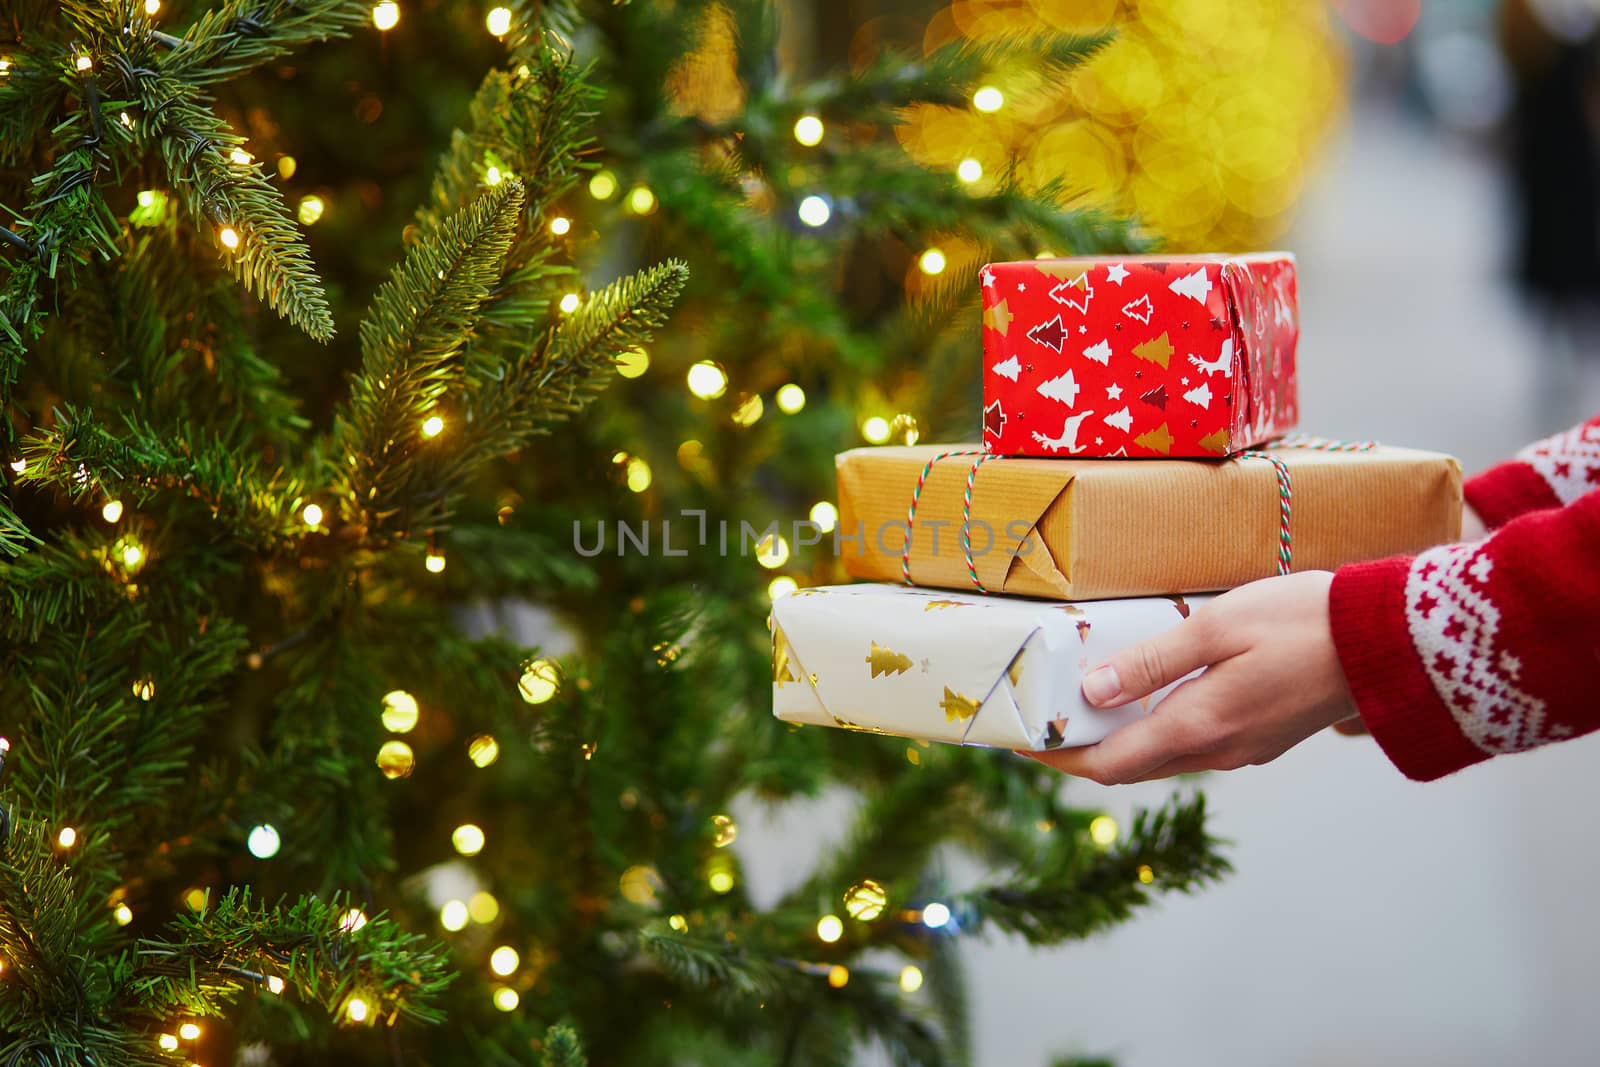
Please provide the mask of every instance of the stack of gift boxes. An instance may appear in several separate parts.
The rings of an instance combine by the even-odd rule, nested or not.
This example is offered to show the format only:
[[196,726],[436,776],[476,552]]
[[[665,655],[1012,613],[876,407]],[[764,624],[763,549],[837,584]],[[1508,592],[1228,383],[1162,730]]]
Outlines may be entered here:
[[1081,676],[1113,653],[1177,624],[1213,593],[1271,575],[1419,551],[1459,536],[1462,478],[1457,460],[1431,452],[1299,436],[1296,361],[1299,324],[1293,256],[1265,255],[1060,259],[991,264],[982,270],[984,379],[981,443],[860,448],[837,456],[840,524],[835,539],[847,573],[868,583],[801,590],[775,602],[771,616],[775,713],[784,720],[952,742],[1037,750],[1091,743],[1158,705],[1167,690],[1118,710],[1093,709],[1080,695]]

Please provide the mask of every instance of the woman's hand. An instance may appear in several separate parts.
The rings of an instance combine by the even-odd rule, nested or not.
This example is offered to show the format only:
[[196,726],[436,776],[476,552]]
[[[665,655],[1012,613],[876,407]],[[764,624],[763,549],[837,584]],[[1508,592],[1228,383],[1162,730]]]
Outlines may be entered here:
[[1083,695],[1097,707],[1117,707],[1148,695],[1204,666],[1206,672],[1174,689],[1148,716],[1123,727],[1093,746],[1025,754],[1059,770],[1108,785],[1208,770],[1224,770],[1268,762],[1319,730],[1357,714],[1334,647],[1329,620],[1330,572],[1307,572],[1257,581],[1216,598],[1170,631],[1119,654],[1084,677]]

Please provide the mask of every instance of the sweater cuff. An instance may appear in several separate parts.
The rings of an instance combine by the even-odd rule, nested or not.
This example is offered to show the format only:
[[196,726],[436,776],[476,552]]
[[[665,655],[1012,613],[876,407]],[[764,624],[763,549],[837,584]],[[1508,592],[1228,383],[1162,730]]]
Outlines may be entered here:
[[1462,733],[1425,674],[1406,623],[1405,590],[1411,559],[1396,558],[1341,567],[1335,574],[1330,594],[1330,611],[1334,641],[1349,688],[1366,726],[1389,759],[1409,778],[1423,782],[1436,779],[1488,758],[1489,754],[1476,747]]
[[1514,460],[1500,464],[1468,480],[1464,486],[1464,498],[1491,531],[1526,513],[1560,506],[1561,502],[1548,482],[1526,463]]

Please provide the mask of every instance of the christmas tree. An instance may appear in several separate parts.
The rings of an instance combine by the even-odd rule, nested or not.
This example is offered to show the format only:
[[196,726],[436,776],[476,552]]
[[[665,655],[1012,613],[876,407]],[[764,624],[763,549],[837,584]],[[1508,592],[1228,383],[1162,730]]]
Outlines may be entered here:
[[[1001,181],[986,189],[915,164],[895,142],[894,122],[912,106],[964,110],[996,65],[1064,69],[1091,55],[1101,39],[1030,35],[921,53],[879,40],[853,62],[794,46],[809,36],[762,2],[499,7],[334,0],[13,0],[0,21],[0,390],[4,408],[0,641],[0,1058],[17,1064],[434,1063],[846,1063],[869,1041],[903,1064],[967,1062],[958,939],[988,928],[1054,944],[1126,919],[1158,891],[1188,890],[1224,872],[1197,797],[1139,816],[1128,828],[1066,805],[1050,771],[1011,758],[782,725],[769,715],[768,598],[835,576],[827,545],[806,546],[787,523],[804,514],[829,527],[833,451],[854,440],[973,430],[977,260],[1129,245],[1126,227]],[[768,907],[750,901],[739,864],[737,810],[835,786],[862,798],[849,837]],[[939,858],[947,847],[971,852],[993,873],[981,885],[948,885]],[[536,614],[551,648],[494,621]]]

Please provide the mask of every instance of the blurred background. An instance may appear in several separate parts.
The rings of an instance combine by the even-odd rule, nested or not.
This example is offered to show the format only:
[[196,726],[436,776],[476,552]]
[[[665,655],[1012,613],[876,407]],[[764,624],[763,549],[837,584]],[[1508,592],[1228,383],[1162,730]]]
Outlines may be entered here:
[[[914,121],[904,130],[907,149],[932,163],[977,158],[989,174],[1016,145],[1034,181],[1070,173],[1098,203],[1137,213],[1175,248],[1211,250],[1282,245],[1299,255],[1303,329],[1301,356],[1303,428],[1315,433],[1451,451],[1473,472],[1600,410],[1600,235],[1595,38],[1600,7],[1591,0],[1142,0],[961,0],[933,16],[927,36],[1121,24],[1121,36],[1062,91],[1001,112],[1003,136]],[[1050,953],[995,939],[969,955],[980,1065],[1042,1064],[1064,1051],[1111,1054],[1122,1065],[1593,1064],[1600,1024],[1589,1002],[1600,936],[1591,890],[1600,867],[1588,830],[1600,792],[1590,766],[1600,752],[1594,738],[1490,763],[1426,787],[1404,781],[1369,741],[1319,736],[1271,765],[1204,779],[1219,835],[1232,839],[1236,874],[1200,897],[1172,899],[1112,934]],[[771,895],[825,843],[849,800],[838,796],[816,807],[765,813],[770,832],[749,834],[752,874]],[[1157,783],[1112,789],[1074,783],[1073,801],[1119,813],[1159,802],[1171,787]]]

